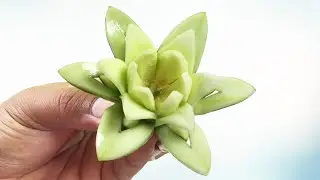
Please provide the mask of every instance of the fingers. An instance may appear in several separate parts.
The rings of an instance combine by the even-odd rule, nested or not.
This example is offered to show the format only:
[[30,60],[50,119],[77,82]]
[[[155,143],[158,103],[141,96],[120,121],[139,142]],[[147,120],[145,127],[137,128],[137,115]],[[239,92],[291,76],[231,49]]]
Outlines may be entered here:
[[96,130],[99,123],[99,117],[101,117],[103,110],[109,107],[112,103],[100,99],[90,94],[84,92],[66,83],[54,83],[33,87],[22,91],[6,101],[2,104],[2,108],[13,118],[20,123],[31,128],[46,130],[64,129],[69,128],[80,130]]
[[93,133],[90,138],[90,140],[89,140],[82,158],[80,174],[81,178],[79,179],[88,180],[98,180],[102,179],[101,177],[101,173],[102,163],[97,160],[96,148],[95,143],[96,134],[94,133]]

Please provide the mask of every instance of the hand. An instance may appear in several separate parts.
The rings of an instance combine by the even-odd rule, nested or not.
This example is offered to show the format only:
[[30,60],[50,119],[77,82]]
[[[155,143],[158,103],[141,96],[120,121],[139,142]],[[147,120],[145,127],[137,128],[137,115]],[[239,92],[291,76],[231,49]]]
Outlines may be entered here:
[[17,94],[0,105],[0,179],[47,180],[55,179],[64,180],[76,180],[80,179],[101,180],[130,180],[155,154],[159,154],[159,149],[157,149],[157,138],[154,136],[140,149],[129,156],[114,161],[102,162],[98,162],[96,157],[95,144],[95,132],[97,129],[102,112],[112,104],[83,92],[73,87],[66,83],[55,83],[27,89]]

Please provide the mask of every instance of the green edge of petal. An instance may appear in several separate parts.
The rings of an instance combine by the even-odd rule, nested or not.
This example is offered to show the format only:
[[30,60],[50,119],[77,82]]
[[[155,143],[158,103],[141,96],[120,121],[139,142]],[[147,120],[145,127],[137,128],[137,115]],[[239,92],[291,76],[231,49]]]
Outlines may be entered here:
[[134,127],[126,130],[121,131],[122,124],[124,116],[122,111],[121,104],[114,104],[114,105],[105,110],[100,124],[97,132],[96,143],[96,147],[97,157],[99,161],[106,161],[118,159],[128,155],[132,153],[144,145],[152,136],[154,129],[153,124],[149,123],[140,123]]
[[216,76],[211,75],[211,79],[214,84],[216,88],[217,92],[207,96],[201,99],[198,103],[194,105],[194,111],[196,115],[200,115],[205,114],[222,109],[228,107],[238,104],[242,102],[247,99],[255,93],[256,89],[250,84],[240,79],[232,77]]
[[193,73],[193,69],[195,64],[195,49],[195,32],[191,29],[184,32],[179,35],[169,43],[158,50],[159,54],[163,54],[162,53],[170,50],[174,50],[180,52],[184,57],[188,65],[188,71],[189,73]]
[[134,120],[151,119],[155,119],[157,118],[155,113],[147,109],[136,102],[131,98],[129,94],[125,94],[121,96],[121,97],[123,108],[124,113],[127,120]]
[[146,52],[151,51],[149,50],[154,50],[155,48],[152,41],[151,40],[146,34],[143,30],[136,25],[132,24],[131,23],[128,27],[127,32],[125,39],[126,48],[125,51],[125,62],[128,63],[129,63]]
[[132,24],[137,25],[135,21],[122,11],[114,7],[110,6],[109,5],[105,18],[105,30],[108,42],[111,49],[114,55],[114,57],[123,60],[125,60],[125,38],[127,30],[129,24]]
[[98,67],[99,71],[115,85],[121,94],[125,94],[127,91],[127,64],[121,60],[116,58],[112,58],[114,59],[103,59],[98,62]]
[[156,121],[156,125],[155,126],[168,125],[179,128],[181,128],[185,129],[189,131],[192,131],[195,125],[193,108],[192,106],[186,103],[177,109],[174,113],[164,117],[160,118],[159,117]]
[[96,76],[99,76],[99,73],[97,69],[93,68],[92,63],[84,62],[79,62],[75,63],[69,64],[65,66],[58,70],[59,75],[63,78],[70,84],[79,89],[83,91],[113,102],[119,102],[120,100],[119,96],[120,94],[116,91],[114,91],[95,79]]
[[200,64],[201,60],[205,47],[207,38],[208,26],[207,20],[207,16],[205,12],[200,12],[195,14],[188,17],[179,24],[167,35],[165,39],[162,43],[159,48],[160,49],[168,44],[179,35],[183,33],[188,30],[193,29],[195,33],[196,37],[195,42],[196,47],[196,52],[194,64],[193,73],[197,71]]
[[204,133],[199,126],[195,123],[195,128],[190,134],[190,147],[186,141],[175,133],[166,125],[160,126],[156,128],[156,133],[160,140],[160,141],[169,152],[179,161],[187,167],[193,171],[201,175],[207,176],[209,174],[211,167],[211,153],[209,145],[207,141]]

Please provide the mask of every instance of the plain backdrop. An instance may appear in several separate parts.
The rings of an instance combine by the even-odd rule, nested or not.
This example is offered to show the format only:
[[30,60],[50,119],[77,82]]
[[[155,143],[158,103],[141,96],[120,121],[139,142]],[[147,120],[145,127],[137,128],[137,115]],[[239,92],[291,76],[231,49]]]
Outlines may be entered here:
[[238,77],[254,85],[257,91],[251,98],[240,104],[205,116],[197,116],[197,121],[206,133],[212,150],[212,170],[208,177],[199,176],[183,166],[170,155],[149,164],[133,179],[138,180],[206,180],[315,180],[320,178],[319,120],[320,110],[319,95],[320,85],[319,81],[320,49],[320,1],[314,0],[191,0],[138,0],[132,1],[124,0],[0,0],[0,77],[1,83],[0,100],[2,101],[19,91],[31,86],[63,80],[57,73],[58,69],[67,64],[77,61],[96,61],[104,57],[112,57],[111,52],[104,34],[104,17],[108,6],[115,6],[130,15],[158,45],[173,27],[185,18],[200,11],[207,11],[209,30],[207,44],[199,71],[221,75]]

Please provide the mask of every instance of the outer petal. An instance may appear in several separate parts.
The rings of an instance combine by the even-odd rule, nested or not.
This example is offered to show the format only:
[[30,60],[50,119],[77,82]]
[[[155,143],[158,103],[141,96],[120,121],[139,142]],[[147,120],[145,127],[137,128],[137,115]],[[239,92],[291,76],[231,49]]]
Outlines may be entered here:
[[[245,100],[251,96],[255,92],[255,88],[251,85],[244,81],[237,78],[231,77],[216,76],[212,75],[204,74],[194,74],[197,76],[198,80],[202,80],[201,85],[195,86],[193,87],[194,97],[191,98],[196,100],[200,98],[199,102],[193,103],[194,111],[196,115],[204,114],[224,108],[237,104]],[[210,92],[207,86],[211,86],[215,90],[218,92],[211,95],[206,93],[202,90],[206,90],[206,92]],[[209,79],[212,82],[208,83]]]
[[74,63],[67,65],[62,68],[58,70],[58,72],[67,82],[76,87],[84,91],[113,102],[121,100],[119,98],[119,94],[118,92],[111,89],[101,83],[97,80],[94,78],[99,76],[100,72],[99,73],[96,67],[96,64],[92,63],[82,62],[77,62],[79,63]]
[[119,92],[119,90],[117,88],[105,75],[101,74],[97,80],[99,80],[106,86],[115,91]]
[[207,17],[205,12],[200,12],[189,17],[184,20],[171,31],[162,43],[160,47],[160,49],[168,44],[179,35],[191,29],[195,32],[195,40],[196,50],[195,61],[194,65],[193,72],[196,72],[199,66],[205,47],[206,44],[208,27],[207,22]]
[[114,105],[105,110],[102,120],[97,131],[96,146],[98,160],[101,161],[115,160],[128,155],[135,151],[145,144],[149,139],[152,136],[154,127],[150,124],[142,123],[132,128],[122,131],[121,132],[122,122],[124,117],[121,106],[120,104],[114,104]]
[[172,126],[168,125],[169,129],[173,131],[176,135],[180,136],[183,140],[187,141],[189,138],[189,131],[187,129],[178,127],[176,126]]
[[145,52],[149,50],[153,50],[155,49],[153,44],[151,40],[138,26],[131,24],[128,27],[128,28],[125,40],[126,41],[125,58],[125,62],[128,63],[140,56]]
[[212,75],[211,75],[207,73],[196,73],[191,75],[192,81],[192,86],[190,94],[188,98],[188,103],[194,106],[202,99],[212,93],[216,90],[216,85],[212,78]]
[[164,125],[156,128],[156,132],[161,142],[170,153],[178,160],[186,166],[195,172],[202,175],[208,175],[211,168],[211,154],[209,145],[207,141],[204,133],[196,123],[194,130],[190,132],[190,146],[179,136],[172,131],[168,126]]
[[99,61],[98,64],[99,71],[106,77],[117,87],[121,94],[123,94],[127,92],[127,65],[122,60],[116,59],[105,59]]
[[115,58],[117,58],[123,60],[125,59],[125,36],[129,24],[136,24],[128,15],[118,9],[115,8],[111,6],[110,5],[107,11],[105,19],[106,33],[107,39]]

